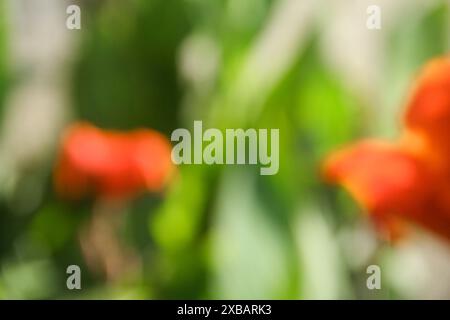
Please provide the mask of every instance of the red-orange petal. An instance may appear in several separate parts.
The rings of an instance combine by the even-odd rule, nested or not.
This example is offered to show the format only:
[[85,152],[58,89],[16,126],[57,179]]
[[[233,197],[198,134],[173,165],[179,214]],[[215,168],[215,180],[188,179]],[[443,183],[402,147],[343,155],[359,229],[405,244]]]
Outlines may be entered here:
[[99,129],[87,123],[79,123],[70,127],[63,136],[60,153],[55,169],[55,182],[57,193],[74,198],[79,198],[85,195],[90,194],[96,197],[127,197],[132,196],[143,190],[156,191],[163,187],[173,168],[170,156],[171,146],[167,138],[155,131],[147,129],[138,130],[130,132],[122,132]]
[[[389,229],[394,225],[398,230],[397,218],[407,217],[409,213],[415,209],[417,205],[424,202],[428,194],[427,185],[427,174],[421,162],[395,145],[374,141],[364,141],[336,153],[331,156],[325,164],[324,169],[325,177],[331,182],[343,185],[362,207],[366,208],[379,225]],[[396,230],[386,230],[394,232]]]
[[446,142],[450,137],[450,57],[441,57],[433,60],[426,64],[418,78],[407,106],[405,119],[407,128],[420,131],[434,138],[445,138]]

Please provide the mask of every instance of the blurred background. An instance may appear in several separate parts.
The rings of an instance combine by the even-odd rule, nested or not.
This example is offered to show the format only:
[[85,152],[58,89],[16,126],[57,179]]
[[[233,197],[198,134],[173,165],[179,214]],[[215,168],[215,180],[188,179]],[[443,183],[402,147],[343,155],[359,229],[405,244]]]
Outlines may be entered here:
[[[450,299],[450,245],[419,229],[394,246],[379,240],[365,214],[342,189],[323,183],[318,170],[325,156],[342,145],[365,136],[392,138],[397,135],[405,97],[415,73],[430,58],[448,53],[450,44],[450,1],[431,0],[244,0],[0,0],[0,299],[26,299],[159,299],[163,298],[256,299]],[[164,192],[142,195],[128,202],[111,219],[121,220],[119,229],[108,238],[130,252],[134,258],[120,262],[127,266],[112,279],[104,275],[81,249],[82,230],[95,211],[94,200],[68,201],[58,196],[53,189],[52,176],[62,130],[73,121],[86,120],[102,128],[126,130],[145,127],[156,129],[169,137],[174,128],[191,128],[194,120],[203,120],[205,127],[228,128],[280,128],[280,170],[275,176],[260,176],[258,166],[180,166],[178,174]],[[66,267],[75,264],[82,268],[81,290],[66,289]],[[367,267],[373,264],[382,267],[381,290],[366,289]],[[66,29],[67,5],[75,4],[81,7],[81,30]],[[369,30],[366,26],[368,5],[381,6],[381,30]]]

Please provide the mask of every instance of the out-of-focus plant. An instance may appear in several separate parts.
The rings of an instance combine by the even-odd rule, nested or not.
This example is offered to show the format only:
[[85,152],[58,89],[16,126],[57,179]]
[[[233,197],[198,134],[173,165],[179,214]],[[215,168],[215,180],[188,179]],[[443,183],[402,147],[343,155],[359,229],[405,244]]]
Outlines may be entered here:
[[[397,249],[379,244],[359,214],[360,210],[346,193],[325,183],[320,176],[320,161],[332,150],[363,135],[390,136],[399,130],[394,116],[411,75],[424,61],[447,51],[445,35],[448,18],[448,5],[437,2],[418,9],[408,2],[408,18],[389,23],[390,5],[381,30],[364,32],[365,41],[348,43],[359,48],[370,42],[374,67],[380,79],[364,75],[373,95],[360,91],[340,73],[339,56],[324,43],[342,44],[344,38],[326,35],[336,10],[322,11],[323,1],[247,0],[200,1],[196,0],[140,0],[128,1],[78,0],[82,11],[82,30],[68,32],[81,40],[73,48],[73,76],[69,85],[73,115],[76,119],[92,123],[98,129],[83,127],[87,137],[72,145],[65,155],[47,155],[61,166],[57,194],[52,183],[53,162],[28,168],[22,181],[14,181],[14,190],[0,199],[0,296],[26,298],[321,298],[373,298],[404,297],[413,291],[394,288],[395,277],[389,279],[389,263],[399,256]],[[276,176],[262,177],[253,166],[180,166],[175,177],[163,192],[144,192],[144,170],[130,164],[128,154],[134,154],[134,143],[117,143],[114,132],[139,128],[153,128],[167,136],[176,128],[191,128],[194,120],[203,120],[205,127],[228,128],[280,128],[280,170]],[[382,289],[370,292],[365,288],[367,263],[380,264],[384,274]],[[78,264],[83,271],[81,291],[67,291],[65,270],[69,264]],[[96,271],[104,271],[106,265],[115,265],[108,278],[120,273],[118,281],[108,281]],[[338,24],[352,36],[360,19]],[[105,145],[111,156],[93,162]],[[368,64],[355,48],[355,65]],[[66,199],[64,189],[74,195],[85,192],[87,197]],[[344,12],[349,7],[336,3],[334,7]],[[96,140],[102,148],[91,147]],[[110,244],[100,249],[99,242]],[[88,145],[95,150],[86,153]]]
[[404,122],[405,128],[402,138],[396,143],[365,142],[349,148],[332,156],[326,165],[325,172],[330,180],[341,184],[349,190],[361,205],[367,209],[380,230],[390,238],[398,238],[403,230],[404,222],[414,222],[450,240],[450,142],[450,59],[447,57],[430,61],[421,73],[407,106]]
[[64,135],[61,144],[61,148],[55,170],[55,184],[57,192],[62,196],[74,200],[79,200],[88,195],[94,199],[91,219],[88,225],[84,227],[80,236],[81,245],[87,262],[92,268],[104,273],[109,281],[122,277],[124,272],[138,262],[132,263],[131,249],[125,249],[120,243],[117,233],[122,221],[121,215],[126,208],[127,204],[142,192],[160,192],[172,176],[174,169],[171,159],[171,145],[167,138],[155,131],[144,129],[126,133],[115,131],[103,131],[87,123],[82,123],[71,126]]

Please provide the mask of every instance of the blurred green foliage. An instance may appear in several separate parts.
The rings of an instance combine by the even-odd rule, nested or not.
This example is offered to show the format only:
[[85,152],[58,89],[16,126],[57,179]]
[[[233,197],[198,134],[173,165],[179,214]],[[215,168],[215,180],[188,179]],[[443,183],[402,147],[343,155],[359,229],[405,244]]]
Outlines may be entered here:
[[0,121],[2,120],[4,100],[7,87],[8,79],[7,59],[6,36],[6,23],[4,3],[2,2],[0,5],[0,18],[1,16],[0,25]]
[[[350,88],[322,58],[320,47],[322,26],[315,25],[285,72],[261,92],[239,87],[242,79],[255,80],[259,75],[242,76],[251,53],[269,21],[276,1],[267,0],[225,1],[177,0],[89,1],[79,1],[83,9],[83,29],[71,80],[71,97],[77,119],[87,120],[103,128],[128,129],[139,127],[155,128],[169,135],[174,128],[192,126],[192,119],[203,119],[208,126],[272,128],[280,128],[280,172],[275,176],[261,177],[255,167],[197,166],[181,166],[177,178],[163,195],[144,195],[132,202],[122,215],[126,221],[120,239],[135,249],[142,258],[142,270],[118,283],[110,284],[89,269],[81,253],[78,238],[80,229],[92,214],[92,199],[79,203],[65,202],[54,194],[51,181],[51,165],[37,169],[43,195],[36,206],[21,212],[11,196],[3,195],[0,201],[0,298],[264,298],[285,299],[308,298],[382,298],[403,296],[387,283],[379,293],[368,293],[360,288],[365,285],[365,269],[351,267],[338,236],[342,230],[357,224],[360,211],[347,195],[324,184],[320,177],[320,164],[327,153],[354,139],[373,133],[385,134],[395,130],[395,122],[412,73],[429,58],[447,52],[449,8],[443,4],[432,8],[422,16],[401,21],[390,31],[386,48],[387,64],[383,67],[382,100],[390,112],[380,114]],[[213,48],[217,65],[207,85],[185,79],[180,71],[185,47],[197,39],[207,39]],[[66,267],[71,264],[80,265],[83,271],[83,291],[71,292],[65,288]],[[0,18],[0,107],[3,103],[8,78],[5,59],[5,29]],[[19,182],[13,195],[26,192]]]

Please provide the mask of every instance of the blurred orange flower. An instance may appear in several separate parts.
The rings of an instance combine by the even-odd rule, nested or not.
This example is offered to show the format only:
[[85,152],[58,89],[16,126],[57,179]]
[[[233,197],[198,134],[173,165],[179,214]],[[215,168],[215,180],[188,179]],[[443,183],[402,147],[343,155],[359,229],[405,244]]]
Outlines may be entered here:
[[363,208],[368,211],[380,231],[392,239],[399,237],[405,230],[406,222],[412,222],[450,240],[450,57],[444,57],[433,60],[426,65],[419,77],[407,105],[403,133],[400,139],[392,143],[370,140],[361,142],[332,154],[325,163],[324,172],[328,181],[343,185]]
[[147,129],[141,129],[125,133],[116,131],[110,131],[99,129],[88,123],[73,124],[63,135],[59,155],[54,172],[54,180],[57,192],[63,196],[78,199],[89,194],[99,198],[105,198],[122,199],[130,197],[144,191],[158,191],[162,188],[174,169],[171,160],[171,145],[167,138],[155,131]]

